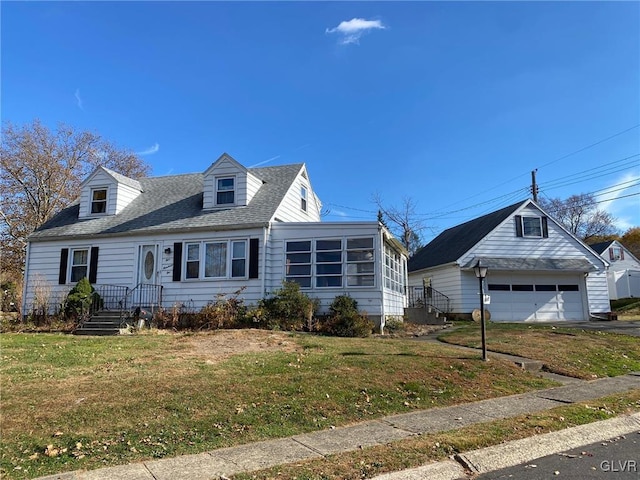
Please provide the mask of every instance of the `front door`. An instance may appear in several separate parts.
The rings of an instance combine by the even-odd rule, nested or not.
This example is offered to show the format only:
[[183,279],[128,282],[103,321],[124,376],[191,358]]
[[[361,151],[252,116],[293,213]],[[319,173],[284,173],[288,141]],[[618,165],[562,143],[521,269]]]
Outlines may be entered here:
[[139,268],[138,283],[145,284],[156,284],[156,274],[157,270],[156,265],[157,249],[157,245],[140,245]]
[[139,257],[138,280],[137,294],[135,296],[134,300],[140,307],[152,307],[158,303],[158,291],[159,287],[157,284],[158,272],[157,263],[158,261],[157,256],[158,248],[156,244],[140,245]]

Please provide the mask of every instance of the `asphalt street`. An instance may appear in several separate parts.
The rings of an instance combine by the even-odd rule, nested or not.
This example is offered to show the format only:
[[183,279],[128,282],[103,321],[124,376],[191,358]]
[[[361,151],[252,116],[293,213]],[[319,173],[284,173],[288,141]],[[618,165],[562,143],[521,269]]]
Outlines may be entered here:
[[478,476],[475,480],[503,480],[507,479],[528,480],[555,479],[574,480],[591,479],[636,480],[640,479],[640,432],[636,432],[618,437],[529,461],[515,466],[498,470]]

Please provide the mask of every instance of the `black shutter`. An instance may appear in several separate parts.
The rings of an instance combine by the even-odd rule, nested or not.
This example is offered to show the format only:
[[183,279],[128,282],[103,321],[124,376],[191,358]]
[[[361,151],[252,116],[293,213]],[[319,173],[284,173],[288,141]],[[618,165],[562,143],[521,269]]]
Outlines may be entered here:
[[97,279],[98,257],[99,247],[91,247],[90,252],[90,260],[88,280],[92,284],[96,283]]
[[542,218],[541,216],[542,224],[542,232],[543,238],[548,238],[549,234],[548,233],[548,218],[544,216]]
[[61,251],[59,271],[59,284],[61,285],[66,284],[66,278],[68,261],[69,249],[64,247]]
[[522,224],[522,217],[519,215],[517,215],[513,218],[515,218],[516,230],[516,235],[519,237],[523,237]]
[[172,281],[180,281],[181,279],[182,250],[182,243],[177,242],[174,243],[173,266],[173,276]]
[[250,239],[249,260],[249,278],[259,278],[259,262],[258,258],[259,250],[259,239],[255,238],[256,239]]

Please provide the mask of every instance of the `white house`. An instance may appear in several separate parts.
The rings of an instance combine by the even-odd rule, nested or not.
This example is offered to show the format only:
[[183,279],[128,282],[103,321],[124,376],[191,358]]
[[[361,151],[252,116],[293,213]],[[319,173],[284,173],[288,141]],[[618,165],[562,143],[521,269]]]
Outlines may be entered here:
[[28,313],[43,283],[60,299],[85,275],[95,287],[109,295],[127,295],[129,302],[188,305],[196,310],[221,295],[241,290],[246,304],[254,304],[281,286],[284,280],[297,282],[305,293],[321,301],[321,313],[325,313],[335,296],[347,294],[358,301],[359,308],[382,326],[386,318],[404,315],[406,279],[406,252],[398,241],[379,222],[320,222],[321,203],[314,192],[304,164],[247,169],[227,154],[223,155],[203,173],[168,176],[133,180],[102,167],[98,168],[83,182],[78,202],[64,210],[31,235],[28,242],[23,312]]
[[451,315],[467,316],[480,307],[479,284],[472,267],[480,260],[489,269],[483,285],[489,300],[488,308],[492,321],[539,321],[584,320],[594,317],[605,317],[610,310],[606,276],[607,262],[548,215],[533,200],[526,200],[446,230],[415,254],[408,262],[410,288],[422,289],[423,283],[449,297]]
[[640,297],[640,261],[623,245],[619,241],[615,240],[593,244],[589,246],[611,264],[607,275],[609,292],[610,298],[614,300],[618,299],[634,297],[636,298]]

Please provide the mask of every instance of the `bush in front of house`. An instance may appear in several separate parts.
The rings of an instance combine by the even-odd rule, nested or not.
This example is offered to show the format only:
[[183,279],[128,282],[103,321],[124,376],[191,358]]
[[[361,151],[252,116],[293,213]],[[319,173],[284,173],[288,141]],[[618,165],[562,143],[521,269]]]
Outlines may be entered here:
[[89,313],[93,305],[99,308],[101,301],[100,296],[96,293],[94,288],[85,276],[69,291],[64,304],[64,311],[67,316],[73,318],[77,318]]
[[260,300],[257,310],[260,312],[260,317],[257,317],[258,326],[289,331],[300,331],[306,328],[311,330],[313,316],[318,307],[318,301],[310,298],[300,290],[300,286],[294,282],[287,282],[285,281],[280,289],[276,290],[271,297]]
[[366,337],[370,335],[374,328],[374,324],[369,320],[365,314],[358,311],[357,301],[348,295],[341,295],[336,297],[330,306],[330,315],[320,320],[320,331],[330,335],[345,337]]

